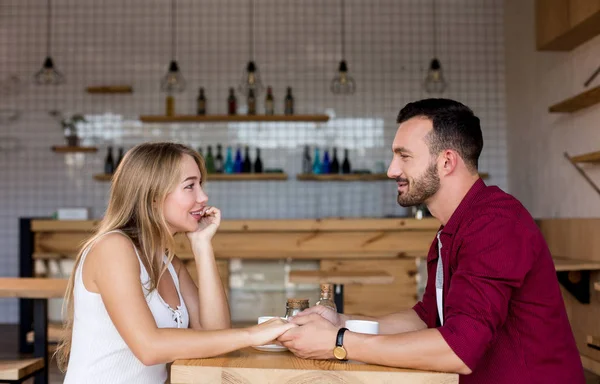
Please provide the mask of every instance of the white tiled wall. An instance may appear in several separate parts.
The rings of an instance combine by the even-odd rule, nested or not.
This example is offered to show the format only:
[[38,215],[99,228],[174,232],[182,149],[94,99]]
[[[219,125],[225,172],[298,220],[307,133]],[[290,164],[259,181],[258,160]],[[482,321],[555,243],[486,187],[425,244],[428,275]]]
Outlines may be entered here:
[[[426,97],[421,84],[432,53],[431,0],[346,0],[346,58],[358,89],[353,96],[335,96],[328,89],[340,59],[339,1],[306,0],[298,1],[255,0],[255,57],[264,81],[274,89],[277,113],[281,113],[285,87],[293,87],[297,113],[327,113],[335,117],[325,124],[215,124],[143,125],[136,119],[140,114],[164,114],[164,95],[159,92],[159,81],[170,59],[169,4],[168,0],[53,0],[52,57],[68,81],[60,87],[39,87],[32,84],[32,75],[40,67],[45,55],[45,0],[3,0],[0,7],[0,110],[19,110],[20,116],[12,121],[0,119],[0,275],[7,276],[18,274],[18,217],[51,215],[59,206],[83,206],[91,208],[94,218],[103,215],[109,184],[94,181],[91,175],[101,172],[107,145],[129,147],[145,140],[174,140],[197,146],[221,144],[261,147],[264,166],[282,168],[292,176],[288,182],[266,182],[210,183],[207,188],[212,203],[222,208],[225,218],[307,218],[333,216],[378,217],[407,214],[396,204],[393,183],[308,183],[295,181],[294,175],[300,171],[303,145],[349,148],[353,167],[375,170],[379,162],[388,165],[397,112],[407,102]],[[450,84],[444,96],[457,99],[472,107],[482,120],[485,144],[480,164],[482,171],[491,173],[488,182],[506,189],[507,175],[504,75],[503,0],[438,0],[438,53]],[[205,87],[211,113],[224,113],[228,87],[237,85],[248,57],[248,0],[178,0],[177,48],[179,63],[188,84],[187,90],[176,98],[177,113],[193,114],[198,87]],[[67,114],[85,113],[92,122],[84,130],[86,142],[100,147],[98,154],[62,155],[51,152],[49,146],[64,142],[60,128],[47,112],[56,108]],[[84,92],[86,86],[102,84],[131,84],[135,92],[130,95],[91,95]],[[15,301],[0,301],[0,323],[18,319]],[[21,85],[14,91],[4,81],[12,75],[20,77]],[[259,112],[265,95],[259,95]]]
[[[600,151],[599,123],[600,119],[600,106],[596,105],[572,114],[548,114],[548,107],[600,84],[600,76],[586,88],[583,84],[600,64],[600,36],[568,52],[541,52],[535,50],[535,25],[534,0],[518,2],[506,2],[506,43],[507,108],[509,141],[510,190],[521,200],[534,216],[539,218],[570,217],[600,217],[599,196],[563,155],[564,151],[574,155]],[[600,167],[592,164],[582,166],[596,184],[600,185]]]

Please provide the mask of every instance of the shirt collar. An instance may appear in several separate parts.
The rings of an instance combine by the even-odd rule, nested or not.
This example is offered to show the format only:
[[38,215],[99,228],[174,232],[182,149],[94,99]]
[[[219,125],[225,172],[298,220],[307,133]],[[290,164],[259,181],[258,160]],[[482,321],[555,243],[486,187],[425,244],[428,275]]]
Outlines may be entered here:
[[442,233],[447,234],[454,234],[459,227],[465,215],[469,212],[471,207],[475,201],[477,196],[481,191],[485,190],[486,186],[482,179],[480,177],[472,186],[467,193],[463,198],[458,206],[455,210],[445,226],[441,226]]

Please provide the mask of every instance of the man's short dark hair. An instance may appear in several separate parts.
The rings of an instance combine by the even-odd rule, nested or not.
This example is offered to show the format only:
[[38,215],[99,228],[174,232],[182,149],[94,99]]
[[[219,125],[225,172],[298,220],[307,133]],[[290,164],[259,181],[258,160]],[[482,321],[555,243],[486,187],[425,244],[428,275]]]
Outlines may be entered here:
[[455,150],[462,158],[468,168],[472,171],[477,171],[479,157],[483,147],[483,140],[479,117],[475,116],[471,109],[459,102],[453,100],[440,98],[429,98],[407,104],[399,113],[397,120],[398,125],[414,117],[422,117],[430,119],[433,125],[433,129],[427,136],[430,153],[435,156],[447,149]]

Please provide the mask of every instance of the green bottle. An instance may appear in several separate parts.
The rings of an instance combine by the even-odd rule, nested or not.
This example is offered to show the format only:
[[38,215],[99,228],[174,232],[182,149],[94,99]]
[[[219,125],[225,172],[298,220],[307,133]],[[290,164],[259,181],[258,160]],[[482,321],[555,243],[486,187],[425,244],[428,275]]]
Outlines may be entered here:
[[214,173],[215,173],[215,165],[214,158],[212,152],[212,146],[209,145],[207,148],[207,154],[205,158],[205,163],[206,169],[209,174]]

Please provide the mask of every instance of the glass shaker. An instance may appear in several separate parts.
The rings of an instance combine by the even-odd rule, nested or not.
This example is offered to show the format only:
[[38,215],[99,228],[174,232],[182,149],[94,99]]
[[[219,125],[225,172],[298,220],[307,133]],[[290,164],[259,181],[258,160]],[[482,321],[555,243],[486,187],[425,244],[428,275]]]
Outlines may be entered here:
[[296,315],[300,312],[308,308],[309,306],[309,299],[301,299],[291,298],[287,299],[286,308],[286,313],[284,318],[287,319]]

